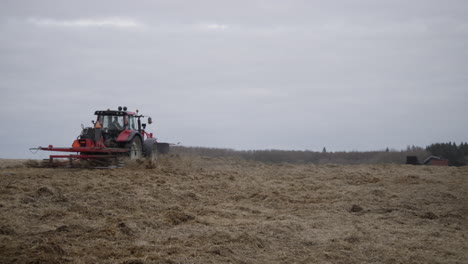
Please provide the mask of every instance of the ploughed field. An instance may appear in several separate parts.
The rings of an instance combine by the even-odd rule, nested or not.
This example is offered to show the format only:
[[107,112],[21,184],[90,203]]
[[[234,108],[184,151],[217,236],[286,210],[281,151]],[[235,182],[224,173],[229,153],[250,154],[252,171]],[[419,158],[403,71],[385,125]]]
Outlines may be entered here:
[[160,159],[156,167],[147,166],[144,162],[119,169],[100,170],[96,169],[30,168],[22,161],[0,160],[0,263],[284,263],[468,263],[468,183],[468,168],[397,165],[310,165],[270,164],[232,159],[223,159],[188,156],[168,156]]

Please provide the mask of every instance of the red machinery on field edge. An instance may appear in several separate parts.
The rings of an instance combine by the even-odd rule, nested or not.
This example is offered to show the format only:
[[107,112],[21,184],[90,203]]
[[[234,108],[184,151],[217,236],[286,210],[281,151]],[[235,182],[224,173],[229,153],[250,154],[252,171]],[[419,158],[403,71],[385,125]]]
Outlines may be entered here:
[[[170,143],[159,143],[152,133],[145,132],[146,124],[142,122],[143,115],[139,115],[137,110],[134,112],[127,111],[127,107],[120,107],[119,105],[118,110],[101,110],[95,111],[96,119],[93,123],[93,127],[84,127],[82,124],[82,131],[78,138],[73,142],[72,147],[53,147],[53,146],[33,148],[30,150],[38,150],[62,152],[74,152],[78,154],[58,155],[50,155],[49,159],[52,163],[54,159],[63,158],[67,158],[72,165],[73,160],[105,160],[111,158],[116,160],[120,157],[127,157],[131,160],[135,160],[144,157],[148,159],[155,160],[159,154],[165,154],[169,152]],[[148,117],[148,124],[152,123],[151,117]]]

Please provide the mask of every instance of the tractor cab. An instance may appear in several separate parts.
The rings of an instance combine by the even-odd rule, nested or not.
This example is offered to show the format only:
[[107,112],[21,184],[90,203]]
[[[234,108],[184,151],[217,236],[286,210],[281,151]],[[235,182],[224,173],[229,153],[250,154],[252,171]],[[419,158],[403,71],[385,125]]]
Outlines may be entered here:
[[142,124],[140,119],[145,116],[138,115],[138,111],[134,112],[127,111],[126,107],[119,107],[118,110],[99,110],[94,112],[97,117],[95,122],[94,120],[94,130],[99,129],[105,146],[110,147],[121,147],[127,143],[131,138],[138,137],[140,141],[144,141],[147,138],[152,138],[152,133],[145,133],[146,124]]
[[95,114],[97,117],[96,121],[94,122],[95,126],[100,126],[104,132],[113,131],[133,130],[137,131],[140,130],[135,123],[135,113],[123,111],[108,110],[104,111],[96,111]]

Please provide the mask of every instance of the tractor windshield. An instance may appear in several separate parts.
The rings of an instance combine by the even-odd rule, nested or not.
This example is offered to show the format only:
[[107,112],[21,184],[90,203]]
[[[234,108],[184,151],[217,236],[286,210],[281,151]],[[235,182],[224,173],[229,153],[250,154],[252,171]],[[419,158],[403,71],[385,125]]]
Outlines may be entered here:
[[124,123],[123,116],[99,116],[98,119],[98,121],[100,121],[102,125],[103,129],[114,130],[123,130],[124,126]]

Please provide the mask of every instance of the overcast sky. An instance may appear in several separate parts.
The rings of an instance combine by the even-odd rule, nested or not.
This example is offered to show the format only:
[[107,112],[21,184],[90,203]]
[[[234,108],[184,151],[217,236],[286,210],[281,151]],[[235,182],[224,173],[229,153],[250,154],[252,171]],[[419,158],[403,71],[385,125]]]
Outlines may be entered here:
[[321,151],[323,146],[332,151],[403,149],[408,145],[425,146],[434,142],[468,141],[468,0],[388,0],[296,1],[292,0],[204,1],[38,1],[0,0],[0,158],[43,158],[51,153],[32,155],[27,148],[47,145],[70,146],[81,130],[80,125],[90,126],[95,110],[124,106],[153,117],[154,123],[148,127],[162,142],[181,142],[185,146],[223,147],[238,149],[288,149]]

